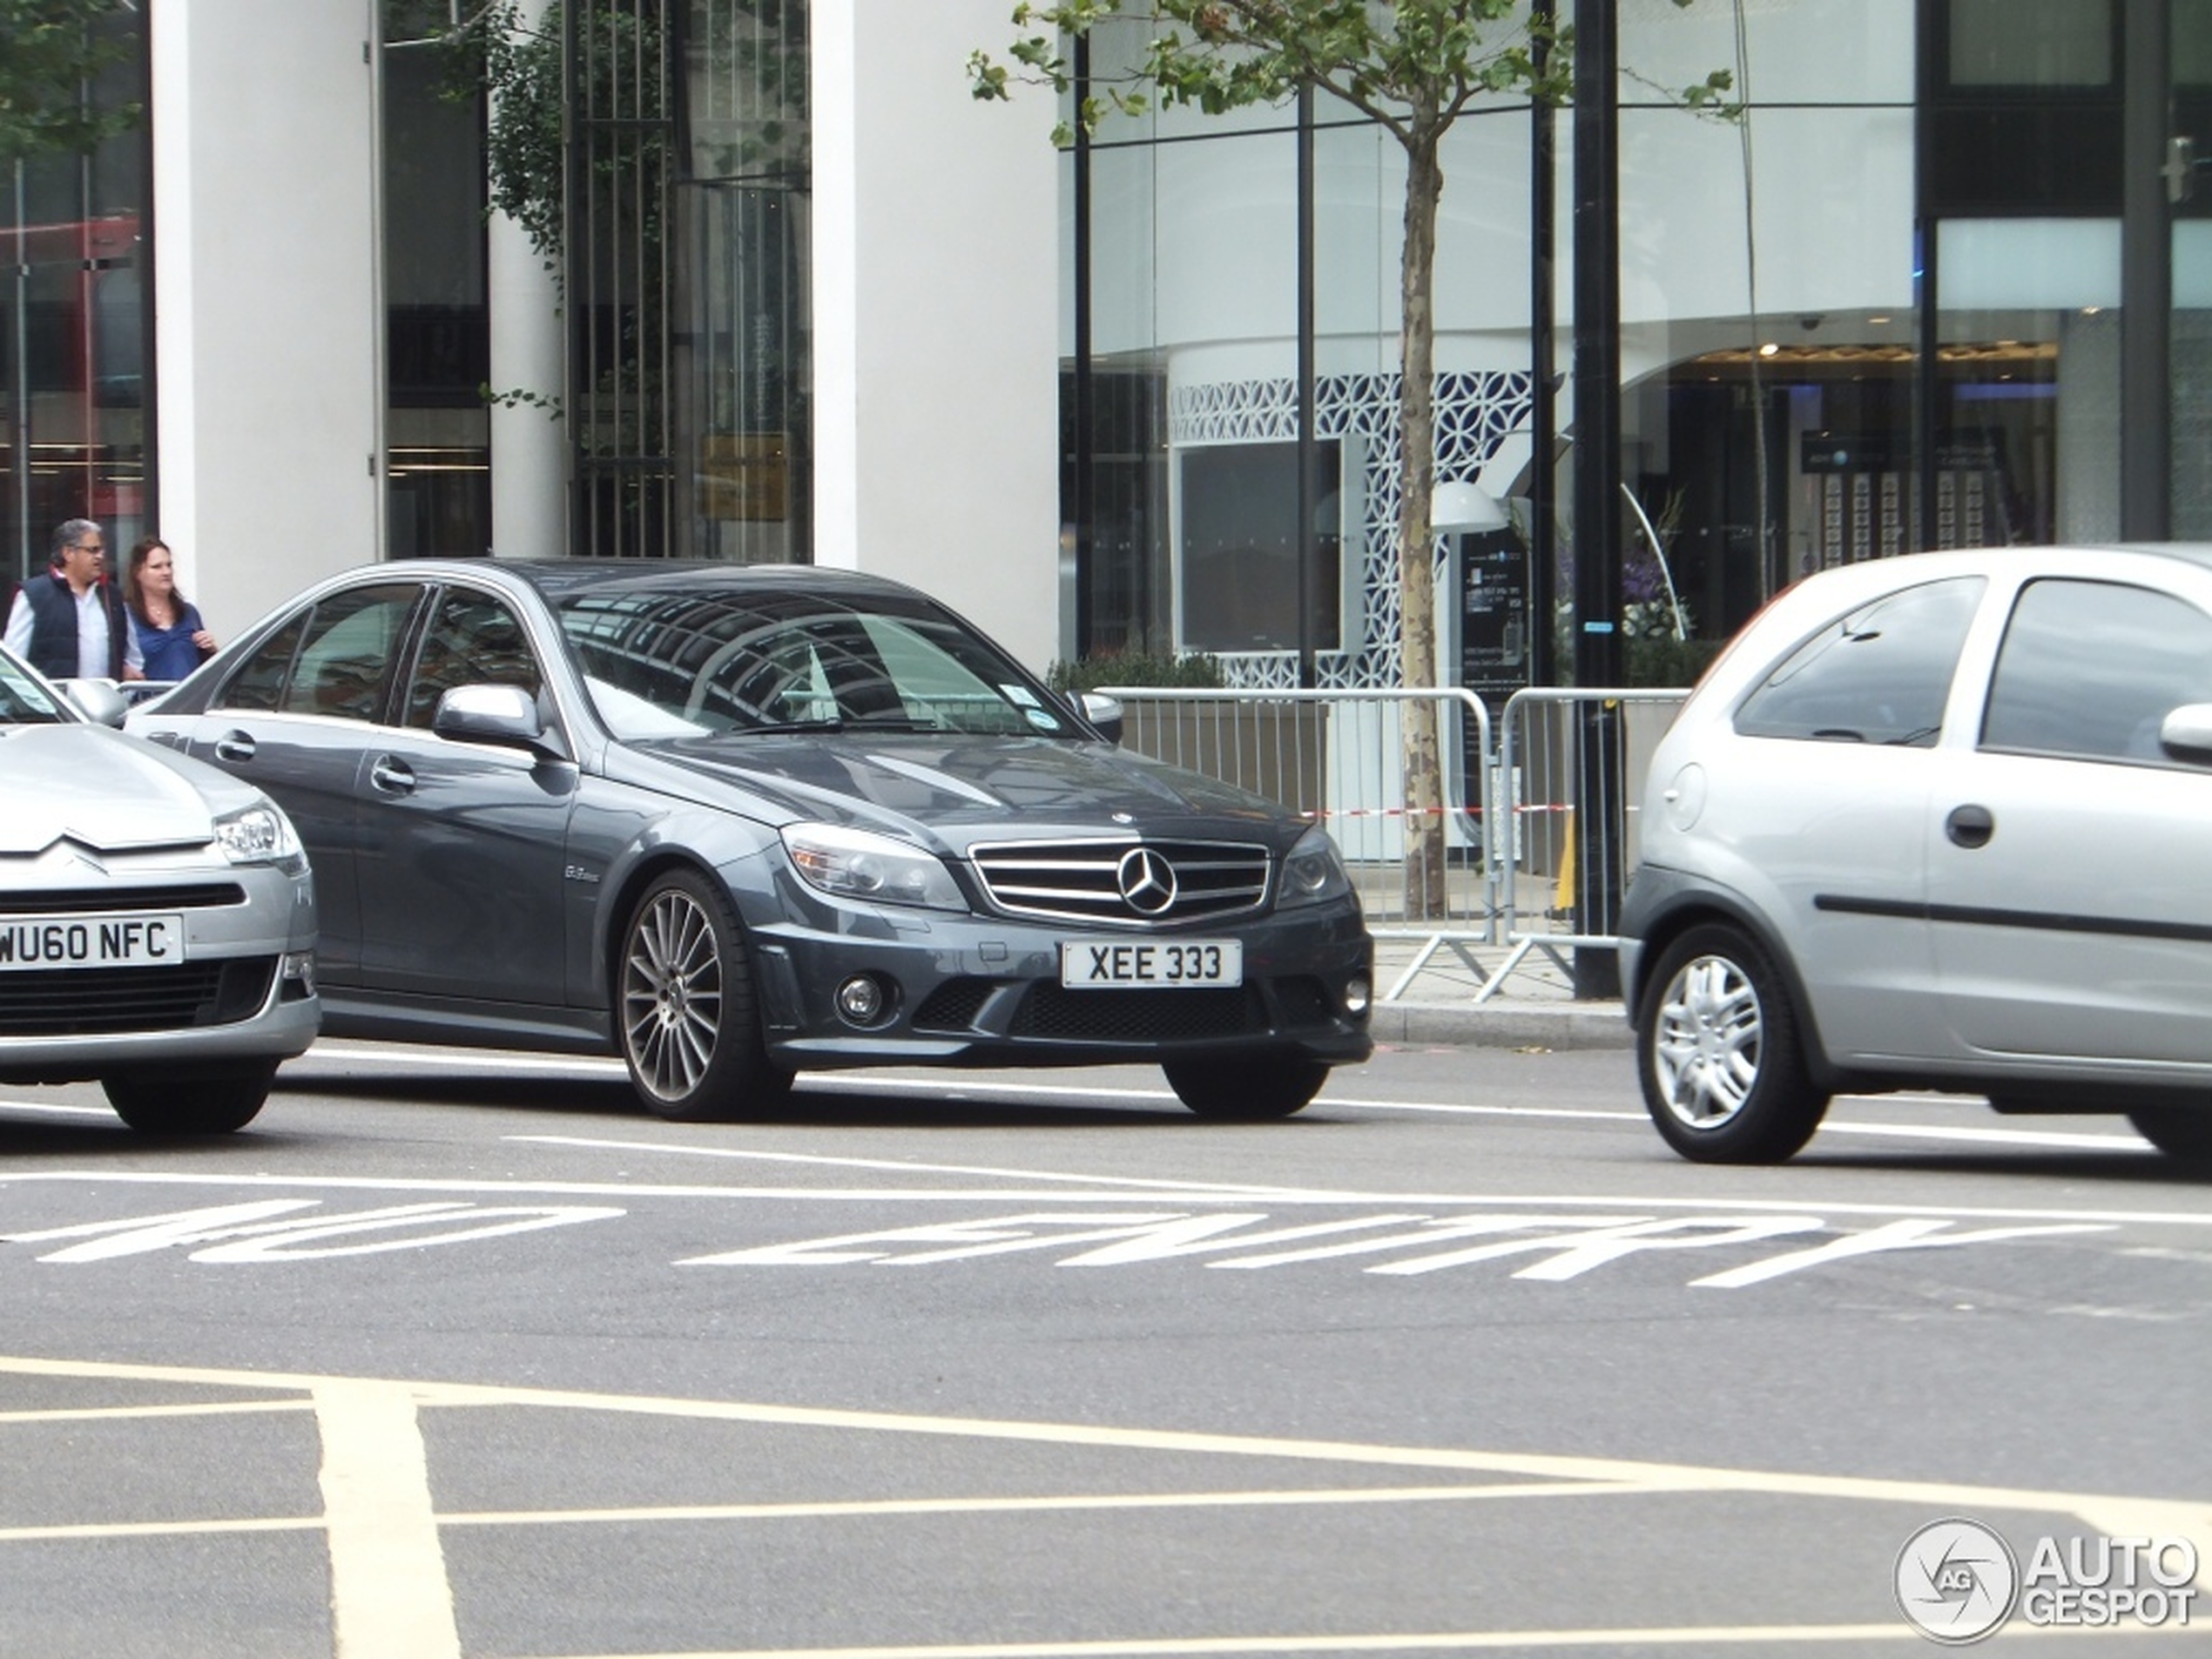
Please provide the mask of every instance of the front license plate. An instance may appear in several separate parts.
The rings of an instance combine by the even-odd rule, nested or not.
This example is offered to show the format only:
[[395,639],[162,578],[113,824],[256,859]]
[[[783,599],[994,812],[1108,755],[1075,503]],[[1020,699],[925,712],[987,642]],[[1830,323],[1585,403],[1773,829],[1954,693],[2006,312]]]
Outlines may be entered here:
[[182,963],[186,956],[185,924],[181,914],[156,914],[55,916],[0,920],[0,971],[170,966]]
[[1078,941],[1063,942],[1061,948],[1061,983],[1069,988],[1236,987],[1242,984],[1241,941],[1234,940],[1185,940],[1174,941]]

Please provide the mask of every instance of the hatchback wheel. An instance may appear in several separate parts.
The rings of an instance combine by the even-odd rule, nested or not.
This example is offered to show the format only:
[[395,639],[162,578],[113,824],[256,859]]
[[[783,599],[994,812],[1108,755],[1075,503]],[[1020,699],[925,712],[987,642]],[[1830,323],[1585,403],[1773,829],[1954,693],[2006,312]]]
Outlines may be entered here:
[[1712,923],[1689,930],[1663,953],[1649,981],[1637,1024],[1638,1070],[1647,1107],[1661,1135],[1678,1153],[1696,1162],[1767,1163],[1784,1161],[1806,1144],[1824,1114],[1829,1098],[1810,1081],[1793,1008],[1775,968],[1757,944],[1735,927]]
[[2128,1114],[2129,1123],[2152,1145],[2169,1157],[2195,1163],[2212,1162],[2212,1106],[2203,1109],[2178,1107],[2142,1108]]
[[1284,1059],[1253,1061],[1190,1061],[1165,1062],[1163,1069],[1170,1086],[1190,1110],[1203,1117],[1227,1120],[1258,1121],[1291,1116],[1318,1095],[1329,1069],[1325,1063]]
[[644,893],[624,932],[617,993],[622,1049],[634,1087],[648,1109],[664,1118],[683,1121],[724,1121],[772,1106],[787,1094],[792,1075],[772,1065],[765,1050],[743,935],[727,899],[709,880],[689,870],[662,876]]
[[141,1072],[113,1074],[101,1078],[102,1088],[117,1115],[132,1130],[155,1134],[212,1135],[233,1132],[253,1120],[265,1103],[277,1069],[273,1062],[260,1062],[231,1068],[181,1073]]

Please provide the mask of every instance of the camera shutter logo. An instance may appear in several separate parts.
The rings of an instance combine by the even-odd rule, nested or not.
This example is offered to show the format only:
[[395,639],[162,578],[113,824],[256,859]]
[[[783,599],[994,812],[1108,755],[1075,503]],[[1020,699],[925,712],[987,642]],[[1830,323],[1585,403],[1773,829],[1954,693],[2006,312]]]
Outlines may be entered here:
[[1901,1550],[1895,1567],[1895,1595],[1901,1613],[1918,1631],[1940,1644],[1965,1646],[1993,1634],[2013,1613],[2020,1586],[2020,1568],[2009,1545],[1995,1530],[1975,1521],[1955,1517],[1933,1522],[1915,1532]]

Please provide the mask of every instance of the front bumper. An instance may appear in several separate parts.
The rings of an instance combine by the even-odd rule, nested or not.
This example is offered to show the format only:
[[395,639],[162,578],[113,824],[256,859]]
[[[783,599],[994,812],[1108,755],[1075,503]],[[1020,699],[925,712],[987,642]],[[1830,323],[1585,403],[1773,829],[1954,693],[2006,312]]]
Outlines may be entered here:
[[[754,929],[755,962],[770,1053],[798,1069],[894,1063],[1048,1066],[1263,1055],[1339,1063],[1365,1060],[1372,1051],[1372,946],[1355,904],[1348,900],[1276,913],[1240,925],[1144,933],[1147,941],[1234,938],[1242,945],[1243,983],[1225,988],[1067,988],[1061,984],[1061,945],[1103,937],[1096,928],[1047,927],[978,915],[869,913],[880,929],[840,928],[784,923]],[[864,1023],[839,1012],[839,988],[863,974],[875,980],[885,992],[880,1014]]]
[[[149,867],[152,860],[117,861],[107,873],[118,894],[128,889],[131,913],[173,912],[185,919],[185,960],[172,966],[18,968],[0,972],[0,1082],[15,1084],[79,1082],[132,1070],[173,1071],[297,1056],[314,1042],[321,1020],[312,967],[316,935],[313,876],[264,866],[192,871]],[[29,882],[0,887],[0,913],[28,916],[53,903],[51,892]],[[87,883],[80,914],[98,914],[99,887]],[[230,901],[212,901],[207,890],[219,886],[238,890]]]

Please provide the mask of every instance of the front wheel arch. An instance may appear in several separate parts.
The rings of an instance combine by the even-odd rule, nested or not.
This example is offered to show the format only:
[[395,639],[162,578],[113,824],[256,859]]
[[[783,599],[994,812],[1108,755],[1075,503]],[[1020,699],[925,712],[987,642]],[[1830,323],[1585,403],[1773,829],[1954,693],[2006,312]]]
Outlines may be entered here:
[[[1798,1038],[1799,1059],[1809,1078],[1824,1093],[1833,1095],[1849,1091],[1857,1075],[1838,1066],[1829,1057],[1810,998],[1796,963],[1760,915],[1744,906],[1717,901],[1716,894],[1700,894],[1696,901],[1683,904],[1654,918],[1644,931],[1642,956],[1642,974],[1635,987],[1623,987],[1629,1022],[1640,1033],[1653,981],[1661,959],[1683,936],[1696,928],[1716,925],[1739,932],[1763,953],[1781,983]],[[1860,1076],[1858,1080],[1877,1092],[1887,1086]]]
[[1675,1151],[1696,1162],[1750,1163],[1784,1162],[1806,1144],[1824,1115],[1831,1093],[1808,1068],[1796,1002],[1775,959],[1751,934],[1726,922],[1709,922],[1685,930],[1661,952],[1643,990],[1636,1026],[1636,1064],[1641,1089],[1656,1128]]
[[679,860],[641,884],[622,910],[608,999],[614,1040],[640,1102],[657,1115],[677,1121],[725,1121],[772,1107],[787,1096],[792,1075],[769,1059],[757,996],[754,948],[729,893],[718,878]]

